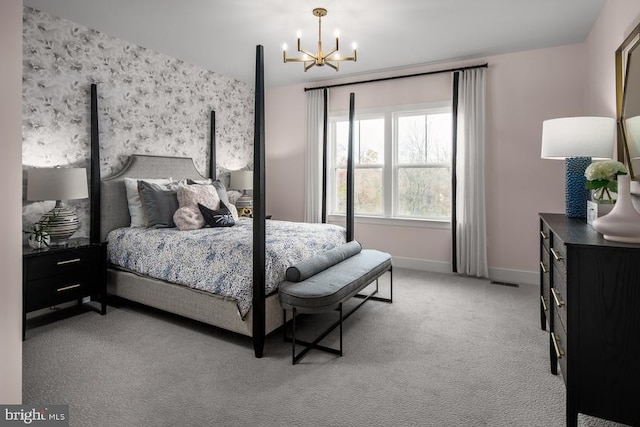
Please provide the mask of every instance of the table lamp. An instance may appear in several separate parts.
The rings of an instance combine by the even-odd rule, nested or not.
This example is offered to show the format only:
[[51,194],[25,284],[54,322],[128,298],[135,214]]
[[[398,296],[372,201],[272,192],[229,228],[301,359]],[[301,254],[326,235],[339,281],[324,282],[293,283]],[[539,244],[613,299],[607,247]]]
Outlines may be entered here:
[[248,171],[240,170],[231,172],[230,185],[231,189],[242,191],[243,195],[236,201],[236,206],[241,216],[251,216],[252,202],[252,197],[248,195],[246,191],[253,189],[253,171]]
[[85,168],[57,168],[37,168],[28,170],[27,183],[27,200],[34,201],[41,201],[56,200],[56,205],[52,210],[43,215],[40,222],[45,223],[52,245],[64,245],[69,237],[79,229],[79,221],[75,211],[63,205],[62,200],[80,199],[88,198],[87,174]]
[[613,157],[613,153],[615,138],[615,119],[606,117],[569,117],[546,120],[543,122],[541,158],[546,159],[564,159],[566,164],[566,186],[565,193],[567,217],[586,218],[586,203],[590,196],[590,192],[586,188],[585,168],[590,164],[592,159],[609,159]]

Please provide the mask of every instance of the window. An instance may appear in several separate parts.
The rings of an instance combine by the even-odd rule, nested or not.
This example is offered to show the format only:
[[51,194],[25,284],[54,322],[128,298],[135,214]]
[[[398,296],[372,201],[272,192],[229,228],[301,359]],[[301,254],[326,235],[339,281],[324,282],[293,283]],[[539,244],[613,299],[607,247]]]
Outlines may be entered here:
[[[363,112],[354,123],[354,207],[356,215],[373,217],[442,220],[449,220],[451,205],[451,107],[439,105],[413,108],[397,108]],[[349,123],[346,114],[336,114],[329,117],[329,132],[330,136],[328,202],[330,214],[344,214],[346,210],[346,170]]]

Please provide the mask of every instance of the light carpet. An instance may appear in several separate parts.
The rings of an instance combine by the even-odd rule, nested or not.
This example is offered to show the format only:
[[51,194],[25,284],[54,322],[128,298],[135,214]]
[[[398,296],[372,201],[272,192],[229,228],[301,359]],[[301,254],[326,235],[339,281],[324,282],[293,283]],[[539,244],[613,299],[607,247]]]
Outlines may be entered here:
[[[291,348],[279,331],[267,338],[264,359],[254,359],[250,339],[130,303],[108,308],[106,317],[86,310],[74,316],[30,327],[24,346],[24,403],[69,404],[71,426],[449,426],[565,426],[565,388],[561,377],[549,373],[549,337],[539,326],[539,299],[537,286],[510,287],[458,276],[398,269],[394,270],[394,304],[369,301],[345,322],[343,358],[314,350],[296,366],[291,366]],[[336,318],[335,312],[327,315],[304,316],[299,323],[301,333],[309,334]],[[613,426],[620,425],[580,415],[580,426]],[[323,343],[337,346],[337,330]],[[381,280],[381,293],[387,292],[388,278]]]

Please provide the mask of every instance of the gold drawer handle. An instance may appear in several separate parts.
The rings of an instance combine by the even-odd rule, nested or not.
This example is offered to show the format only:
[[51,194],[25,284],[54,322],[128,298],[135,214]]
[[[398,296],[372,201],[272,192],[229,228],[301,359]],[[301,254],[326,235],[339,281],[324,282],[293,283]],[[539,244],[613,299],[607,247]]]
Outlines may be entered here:
[[63,265],[67,264],[76,263],[80,262],[82,260],[80,258],[76,258],[74,259],[73,259],[62,261],[57,262],[57,265]]
[[81,284],[73,284],[75,285],[70,285],[65,287],[59,288],[58,287],[57,292],[60,292],[72,289],[77,288],[81,286]]
[[555,288],[551,288],[551,292],[555,301],[557,307],[562,307],[566,304],[565,303],[559,296]]
[[560,261],[564,260],[563,259],[561,255],[553,248],[552,247],[551,252],[552,254],[555,259],[555,260]]
[[546,240],[550,237],[544,233],[545,232],[541,230],[540,233],[541,236],[543,240]]
[[565,353],[560,346],[559,340],[554,332],[551,332],[551,336],[555,351],[557,358],[558,359],[562,359],[565,355]]
[[545,312],[548,311],[548,307],[547,306],[546,301],[543,295],[540,296],[540,297],[543,308],[543,309]]
[[544,263],[541,260],[540,265],[540,266],[544,274],[548,273],[548,270]]

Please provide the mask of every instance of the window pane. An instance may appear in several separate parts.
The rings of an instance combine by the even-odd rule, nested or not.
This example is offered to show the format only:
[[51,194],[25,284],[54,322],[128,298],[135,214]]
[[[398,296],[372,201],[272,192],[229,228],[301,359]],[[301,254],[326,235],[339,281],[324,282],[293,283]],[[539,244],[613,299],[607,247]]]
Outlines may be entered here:
[[[383,181],[382,168],[376,168],[358,169],[356,168],[354,172],[355,187],[354,196],[354,206],[355,214],[372,215],[382,215],[383,211]],[[335,194],[336,198],[334,203],[336,213],[346,213],[346,169],[341,168],[336,170],[336,183]]]
[[384,164],[384,121],[383,117],[378,119],[374,119],[360,120],[359,125],[360,130],[359,135],[359,139],[354,139],[359,142],[359,156],[354,159],[355,163],[366,164]]
[[[384,118],[378,119],[371,119],[354,121],[354,164],[384,164]],[[349,125],[349,121],[335,121],[336,131],[336,165],[346,167]]]
[[[336,131],[336,141],[335,148],[336,150],[335,155],[336,165],[345,167],[347,163],[347,154],[348,140],[349,122],[347,121],[335,121]],[[358,129],[356,125],[354,133],[355,138],[358,134]]]
[[450,184],[451,183],[450,168],[398,168],[398,216],[413,217],[439,218],[446,219],[450,218],[451,198]]
[[443,113],[441,114],[431,114],[427,116],[427,163],[433,164],[436,163],[444,163],[448,164],[450,160],[452,130],[451,113]]
[[425,150],[426,146],[425,133],[425,121],[426,117],[423,113],[422,115],[406,116],[400,116],[397,121],[398,129],[398,160],[400,164],[420,164],[425,162]]

